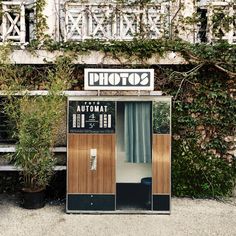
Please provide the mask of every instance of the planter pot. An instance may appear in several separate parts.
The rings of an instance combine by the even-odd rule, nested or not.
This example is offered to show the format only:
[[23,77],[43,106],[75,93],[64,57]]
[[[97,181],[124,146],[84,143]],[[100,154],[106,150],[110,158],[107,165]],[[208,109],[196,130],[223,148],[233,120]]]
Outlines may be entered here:
[[45,190],[36,191],[34,192],[23,189],[22,192],[23,197],[23,201],[22,206],[27,209],[37,209],[41,208],[45,206]]

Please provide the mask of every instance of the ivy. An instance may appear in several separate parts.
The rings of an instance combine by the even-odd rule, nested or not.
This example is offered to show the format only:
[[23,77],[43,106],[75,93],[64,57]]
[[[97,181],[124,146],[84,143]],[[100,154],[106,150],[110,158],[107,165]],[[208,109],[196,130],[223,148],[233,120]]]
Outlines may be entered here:
[[173,148],[173,160],[172,169],[173,167],[172,175],[172,179],[173,193],[178,196],[204,197],[220,197],[229,195],[231,191],[235,184],[235,166],[230,166],[224,159],[217,158],[213,155],[206,152],[202,152],[198,149],[193,141],[185,140],[174,141]]
[[39,41],[45,40],[45,33],[44,33],[48,28],[46,21],[46,17],[43,12],[46,5],[46,0],[37,0],[35,4],[36,20],[36,35],[36,40]]
[[[87,53],[90,51],[98,51],[106,53],[104,54],[109,54],[117,58],[124,57],[128,58],[132,57],[136,57],[139,59],[144,60],[149,58],[156,54],[160,56],[164,56],[166,52],[174,52],[178,53],[184,57],[188,62],[198,64],[203,63],[207,65],[215,65],[218,69],[230,74],[232,77],[236,76],[236,70],[235,66],[236,58],[236,46],[228,43],[224,41],[220,41],[214,45],[204,44],[191,44],[187,42],[180,40],[147,39],[143,40],[139,39],[135,39],[131,41],[113,41],[89,40],[78,42],[69,41],[64,43],[65,42],[56,42],[52,40],[47,40],[44,45],[45,49],[50,50],[48,51],[62,50],[65,52],[72,52],[79,54]],[[34,48],[35,42],[28,47]]]
[[[188,81],[183,85],[177,97],[174,101],[173,106],[172,124],[173,128],[173,172],[173,193],[178,196],[211,197],[230,195],[235,184],[236,176],[236,158],[228,151],[235,145],[232,138],[230,142],[227,137],[234,137],[235,133],[236,115],[236,104],[231,90],[234,83],[232,79],[212,66],[204,66]],[[169,94],[175,95],[179,84],[171,82],[166,88]]]

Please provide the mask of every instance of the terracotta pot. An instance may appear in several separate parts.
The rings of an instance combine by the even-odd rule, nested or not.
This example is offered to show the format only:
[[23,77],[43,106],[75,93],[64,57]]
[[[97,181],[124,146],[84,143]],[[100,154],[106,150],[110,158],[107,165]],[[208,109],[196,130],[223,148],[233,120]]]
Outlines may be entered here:
[[45,189],[37,191],[30,191],[26,189],[22,189],[23,201],[22,206],[27,209],[37,209],[41,208],[45,206]]

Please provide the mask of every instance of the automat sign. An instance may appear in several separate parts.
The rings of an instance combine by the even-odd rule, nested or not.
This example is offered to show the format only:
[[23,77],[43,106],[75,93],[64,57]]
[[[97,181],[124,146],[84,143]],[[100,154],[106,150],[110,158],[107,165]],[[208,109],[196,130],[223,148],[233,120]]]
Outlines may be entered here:
[[154,69],[85,69],[85,75],[84,79],[85,83],[85,90],[150,90],[154,90]]
[[115,133],[115,102],[109,101],[69,101],[69,133]]

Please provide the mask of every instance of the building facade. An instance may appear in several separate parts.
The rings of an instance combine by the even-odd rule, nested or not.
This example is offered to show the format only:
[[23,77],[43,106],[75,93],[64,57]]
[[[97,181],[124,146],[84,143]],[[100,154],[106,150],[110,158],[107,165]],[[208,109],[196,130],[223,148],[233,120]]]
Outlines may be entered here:
[[[18,0],[12,1],[1,1],[0,40],[2,45],[11,45],[11,51],[9,55],[9,62],[18,65],[33,65],[35,71],[54,62],[60,56],[73,54],[73,62],[78,68],[77,77],[78,81],[66,94],[68,98],[68,123],[65,119],[62,145],[53,151],[64,157],[67,152],[67,212],[124,210],[132,204],[139,209],[139,200],[147,204],[142,210],[164,213],[170,213],[171,176],[171,97],[162,95],[156,80],[158,66],[173,66],[188,65],[197,61],[194,57],[187,60],[180,51],[184,49],[184,44],[181,44],[182,49],[174,49],[175,42],[183,42],[187,45],[195,44],[213,44],[221,40],[232,44],[236,44],[236,6],[234,0],[216,1],[195,1],[191,0],[177,1],[160,0],[140,1],[99,0],[93,1],[66,1],[62,0],[48,1]],[[123,89],[113,88],[109,89],[97,88],[91,91],[91,87],[86,89],[86,80],[84,70],[89,69],[99,68],[101,72],[110,69],[123,78],[130,76],[124,74],[124,69],[135,68],[133,77],[126,80],[137,82],[139,74],[138,69],[152,68],[155,72],[152,76],[153,89],[143,91],[143,88]],[[129,111],[133,114],[136,109],[143,115],[147,109],[148,119],[144,118],[137,126],[143,123],[150,132],[144,136],[145,142],[149,140],[150,144],[139,141],[127,145],[132,138],[126,139],[135,128],[129,130]],[[14,145],[9,143],[6,126],[1,125],[1,153],[14,152]],[[135,146],[147,147],[149,145],[150,149],[145,160],[139,157],[134,161],[129,161],[131,149]],[[30,95],[42,95],[47,94],[42,84],[30,90]],[[145,51],[138,47],[146,42],[151,47],[155,47],[154,53],[150,55],[144,55]],[[162,112],[166,112],[166,124],[160,124],[161,120],[155,120],[155,114],[160,117]],[[128,195],[134,196],[146,191],[146,197],[142,196],[137,201]],[[131,44],[137,54],[126,53]],[[0,170],[13,170],[13,166],[5,165]],[[57,166],[57,170],[66,169],[65,161],[63,166]],[[116,84],[116,77],[110,77],[112,84]],[[105,85],[105,75],[101,75],[103,80],[102,85]],[[144,150],[137,147],[139,154]],[[3,113],[1,118],[4,123],[5,118]],[[129,108],[130,103],[137,107]],[[97,122],[101,125],[95,130]],[[116,49],[123,45],[123,50]],[[144,107],[138,107],[142,102]],[[92,125],[91,130],[86,125]],[[1,96],[5,95],[2,89]],[[128,189],[133,187],[133,192]]]

